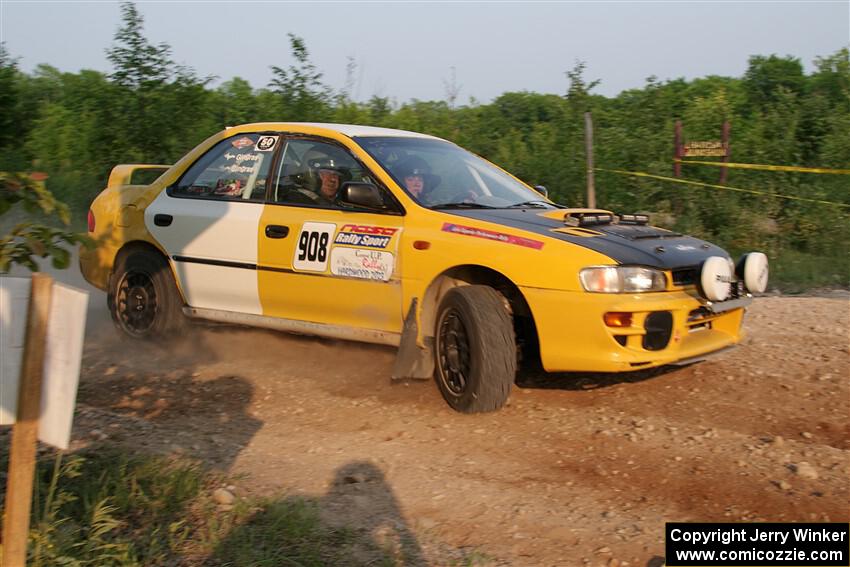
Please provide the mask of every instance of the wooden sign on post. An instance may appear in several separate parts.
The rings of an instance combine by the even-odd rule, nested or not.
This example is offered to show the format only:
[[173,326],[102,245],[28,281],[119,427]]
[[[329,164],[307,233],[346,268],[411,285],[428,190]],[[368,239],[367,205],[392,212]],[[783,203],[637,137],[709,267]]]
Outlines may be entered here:
[[689,141],[683,147],[683,157],[721,157],[726,156],[726,149],[721,141]]
[[42,382],[43,366],[53,281],[50,277],[42,274],[33,274],[32,289],[30,297],[22,367],[17,406],[17,418],[13,430],[9,462],[9,471],[6,494],[3,533],[3,567],[23,567],[26,562],[26,551],[33,486]]
[[2,567],[21,567],[25,566],[36,457],[37,439],[63,449],[68,448],[80,368],[88,294],[63,285],[55,285],[49,276],[36,273],[31,278],[0,278],[0,404],[0,424],[13,424],[3,524],[3,546]]
[[[681,158],[690,157],[722,157],[724,162],[728,162],[731,154],[730,139],[731,126],[728,120],[723,122],[721,136],[722,140],[702,141],[689,141],[683,144],[682,121],[676,120],[674,128],[674,177],[681,178],[681,164],[684,163]],[[725,184],[728,168],[721,167],[720,184]]]

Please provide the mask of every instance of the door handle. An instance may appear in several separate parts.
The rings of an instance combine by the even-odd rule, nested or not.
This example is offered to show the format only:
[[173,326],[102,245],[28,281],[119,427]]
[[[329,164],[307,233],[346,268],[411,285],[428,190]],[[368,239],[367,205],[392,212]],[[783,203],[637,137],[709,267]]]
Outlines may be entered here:
[[163,227],[170,226],[173,220],[172,215],[166,214],[156,214],[154,217],[154,225]]
[[267,225],[265,228],[265,233],[266,237],[275,239],[279,239],[284,238],[288,235],[289,231],[289,227],[285,226],[275,225]]

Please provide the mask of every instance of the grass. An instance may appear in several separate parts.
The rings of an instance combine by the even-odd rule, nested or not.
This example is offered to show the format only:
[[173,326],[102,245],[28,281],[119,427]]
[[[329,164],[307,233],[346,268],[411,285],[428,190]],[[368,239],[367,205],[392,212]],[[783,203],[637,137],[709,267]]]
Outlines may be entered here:
[[[77,454],[44,458],[38,462],[29,544],[28,564],[35,567],[60,565],[68,567],[178,565],[246,566],[399,565],[405,560],[371,540],[369,536],[354,529],[329,526],[321,519],[316,502],[303,498],[238,499],[232,509],[221,509],[210,495],[227,480],[191,461],[137,454],[102,447]],[[7,447],[0,449],[0,470],[7,470]],[[5,475],[0,487],[5,495]]]
[[821,288],[838,288],[847,289],[850,285],[850,261],[846,256],[834,258],[814,255],[786,249],[770,260],[771,280],[770,287],[776,287],[785,292],[792,293],[802,293],[809,290]]
[[[213,538],[218,540],[207,560],[207,564],[240,566],[273,567],[286,565],[313,566],[350,564],[348,550],[355,542],[355,532],[346,528],[331,528],[323,525],[314,504],[304,498],[293,498],[280,501],[266,500],[253,507],[243,507],[209,531],[211,535],[221,532],[227,532],[226,538]],[[378,558],[378,563],[393,564],[388,556]]]

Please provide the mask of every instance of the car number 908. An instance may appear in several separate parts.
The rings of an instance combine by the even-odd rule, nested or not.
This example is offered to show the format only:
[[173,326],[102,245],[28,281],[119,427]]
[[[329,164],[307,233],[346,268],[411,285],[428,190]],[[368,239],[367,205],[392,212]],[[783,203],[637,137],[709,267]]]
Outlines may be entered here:
[[337,226],[330,223],[306,222],[302,227],[298,239],[293,260],[293,266],[296,270],[315,271],[324,272],[327,268],[329,257],[328,248]]
[[305,232],[301,233],[298,245],[298,260],[301,261],[320,262],[324,263],[327,259],[327,247],[330,235],[326,232],[321,233],[317,232]]

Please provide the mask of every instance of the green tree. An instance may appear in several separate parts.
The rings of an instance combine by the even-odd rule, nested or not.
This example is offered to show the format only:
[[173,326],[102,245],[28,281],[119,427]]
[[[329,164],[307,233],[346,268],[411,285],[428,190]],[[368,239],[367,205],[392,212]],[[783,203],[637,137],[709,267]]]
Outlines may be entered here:
[[[199,78],[191,68],[176,65],[171,58],[171,49],[165,42],[154,46],[144,35],[144,19],[132,2],[121,4],[122,24],[115,34],[113,46],[105,52],[114,69],[109,78],[116,89],[104,109],[110,123],[111,153],[114,161],[168,162],[176,159],[189,148],[184,133],[204,122],[207,93],[205,87],[213,77]],[[190,137],[196,143],[198,138],[194,134]]]
[[216,97],[213,101],[214,111],[217,115],[217,120],[220,126],[229,126],[258,121],[258,111],[256,98],[249,82],[239,77],[235,77],[219,86],[215,93]]
[[752,109],[757,110],[777,101],[781,91],[789,92],[793,94],[800,94],[804,91],[806,82],[802,64],[799,59],[790,56],[782,57],[772,55],[768,56],[750,56],[748,68],[744,77],[744,86]]
[[115,69],[110,77],[113,82],[132,91],[139,91],[162,86],[170,79],[175,65],[170,56],[171,48],[166,44],[152,45],[143,34],[144,20],[133,3],[127,2],[121,5],[122,25],[114,36],[114,45],[107,50],[107,57]]
[[15,138],[15,113],[18,97],[16,81],[18,72],[16,61],[10,57],[4,43],[0,43],[0,148],[4,148]]
[[584,77],[586,66],[585,62],[577,60],[574,66],[571,70],[566,72],[566,75],[569,80],[569,85],[565,97],[578,112],[583,112],[591,110],[589,103],[590,91],[601,83],[601,80],[587,81]]
[[816,58],[815,63],[817,70],[812,76],[810,82],[813,93],[823,94],[831,104],[850,111],[850,50],[846,46],[830,56]]
[[[50,258],[54,267],[65,268],[69,265],[71,253],[65,246],[80,244],[91,245],[87,236],[72,233],[64,229],[29,221],[16,223],[9,233],[0,237],[0,273],[6,273],[15,265],[22,265],[35,272],[39,269],[34,257]],[[57,201],[45,187],[43,175],[36,174],[28,175],[0,172],[0,218],[10,212],[12,208],[20,204],[30,216],[39,213],[55,219],[67,227],[70,218],[67,206]]]
[[301,120],[305,121],[319,120],[328,114],[330,103],[330,89],[321,82],[322,75],[310,61],[309,54],[303,39],[289,32],[288,36],[292,55],[296,63],[285,68],[271,66],[273,76],[269,86],[278,97],[281,114],[279,120],[288,121]]

